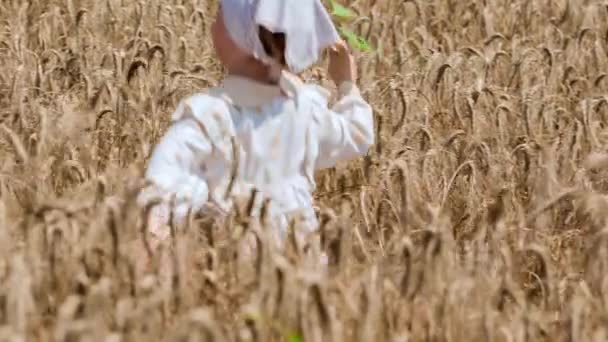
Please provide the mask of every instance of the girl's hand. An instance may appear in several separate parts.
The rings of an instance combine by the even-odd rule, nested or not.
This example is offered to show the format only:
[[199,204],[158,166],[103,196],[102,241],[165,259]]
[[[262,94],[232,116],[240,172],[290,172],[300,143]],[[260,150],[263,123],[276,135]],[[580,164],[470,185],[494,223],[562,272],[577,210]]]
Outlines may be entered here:
[[330,48],[330,58],[328,72],[332,80],[339,86],[345,81],[356,82],[357,76],[357,69],[354,57],[350,52],[348,46],[344,41],[341,41]]

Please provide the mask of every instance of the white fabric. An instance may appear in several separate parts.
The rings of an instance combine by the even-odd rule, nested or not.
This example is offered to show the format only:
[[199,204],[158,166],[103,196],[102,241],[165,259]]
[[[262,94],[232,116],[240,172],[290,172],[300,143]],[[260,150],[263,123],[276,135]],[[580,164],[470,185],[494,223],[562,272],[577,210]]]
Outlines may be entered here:
[[[282,237],[290,215],[301,214],[312,230],[317,226],[313,209],[314,171],[321,168],[331,167],[341,160],[346,160],[365,154],[374,139],[372,109],[361,96],[355,84],[346,83],[341,86],[339,99],[332,109],[328,109],[328,92],[318,86],[305,84],[285,72],[281,80],[282,87],[264,84],[236,76],[228,76],[221,86],[192,96],[182,101],[173,115],[173,123],[154,150],[145,177],[156,185],[142,196],[143,203],[155,196],[163,198],[166,204],[173,200],[175,218],[183,219],[190,210],[202,210],[207,200],[229,211],[232,197],[249,196],[253,187],[261,192],[257,210],[263,198],[270,199],[270,217],[279,222]],[[232,139],[238,148],[238,174],[230,198],[225,198],[234,163]],[[280,96],[281,92],[292,95]]]
[[258,35],[258,25],[262,26],[274,33],[284,33],[286,37],[285,59],[290,71],[298,73],[304,70],[316,62],[324,49],[338,42],[340,38],[330,17],[320,0],[222,0],[221,5],[225,25],[229,34],[238,46],[266,64],[272,65],[273,61],[265,52]]

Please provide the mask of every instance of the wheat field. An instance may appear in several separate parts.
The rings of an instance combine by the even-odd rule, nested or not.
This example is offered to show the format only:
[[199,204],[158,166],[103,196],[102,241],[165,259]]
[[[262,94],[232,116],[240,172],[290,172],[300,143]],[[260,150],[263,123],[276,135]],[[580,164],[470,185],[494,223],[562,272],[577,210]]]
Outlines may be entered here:
[[[173,227],[168,252],[172,272],[161,271],[158,256],[146,272],[138,272],[130,248],[133,241],[146,241],[144,221],[146,211],[135,204],[147,158],[169,123],[170,115],[180,98],[217,84],[223,74],[208,39],[217,1],[193,0],[2,0],[0,6],[0,341],[17,341],[604,341],[608,339],[608,217],[608,158],[605,153],[608,140],[608,2],[594,0],[358,0],[347,3],[359,16],[350,26],[374,45],[375,52],[358,54],[361,90],[374,108],[377,140],[368,156],[317,174],[321,245],[330,258],[327,270],[320,270],[304,258],[305,248],[293,240],[281,253],[274,253],[260,234],[258,253],[243,261],[236,244],[248,223],[236,214],[223,223],[191,220],[185,227]],[[304,76],[328,85],[323,63]]]

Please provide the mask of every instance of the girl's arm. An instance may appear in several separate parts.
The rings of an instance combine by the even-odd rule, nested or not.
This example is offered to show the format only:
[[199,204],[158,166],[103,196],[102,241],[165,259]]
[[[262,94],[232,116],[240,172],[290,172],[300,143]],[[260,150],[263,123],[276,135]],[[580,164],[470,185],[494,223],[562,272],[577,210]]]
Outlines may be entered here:
[[319,129],[319,153],[316,165],[316,169],[331,167],[341,160],[348,160],[366,154],[369,148],[374,142],[374,133],[373,112],[371,107],[361,96],[358,87],[352,81],[344,81],[339,87],[339,101],[330,109],[320,109],[314,112]]
[[213,96],[200,93],[181,101],[173,115],[173,122],[158,144],[154,148],[144,177],[154,185],[141,195],[140,200],[142,205],[154,199],[161,199],[162,203],[152,210],[148,223],[148,230],[162,240],[168,236],[168,225],[169,217],[173,216],[175,223],[187,218],[188,213],[197,214],[203,212],[209,212],[218,216],[219,210],[209,200],[209,190],[204,169],[214,153],[224,153],[226,136],[229,131],[226,116],[227,109],[222,101]]
[[332,167],[339,161],[354,158],[365,154],[374,141],[374,133],[373,112],[371,106],[363,99],[355,82],[357,75],[356,65],[354,59],[347,46],[343,41],[333,47],[330,54],[329,75],[338,86],[339,100],[330,110],[321,108],[315,111],[315,116],[319,129],[319,153],[316,168]]
[[208,186],[201,174],[196,174],[192,166],[199,165],[198,161],[203,159],[211,153],[211,145],[199,131],[194,118],[184,118],[174,122],[154,148],[145,175],[146,179],[153,184],[140,195],[140,202],[144,205],[149,202],[160,199],[161,203],[154,206],[151,211],[148,223],[148,231],[162,240],[167,237],[169,233],[168,224],[171,213],[177,221],[185,218],[190,208],[194,210],[200,209],[208,199]]

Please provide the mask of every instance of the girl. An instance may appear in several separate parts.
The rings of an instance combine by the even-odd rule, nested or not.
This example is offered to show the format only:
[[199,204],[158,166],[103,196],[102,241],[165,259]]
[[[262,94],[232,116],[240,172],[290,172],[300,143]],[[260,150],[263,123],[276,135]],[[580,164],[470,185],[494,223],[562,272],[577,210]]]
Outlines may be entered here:
[[[314,171],[365,154],[374,140],[372,109],[361,96],[356,85],[356,68],[353,57],[339,37],[329,15],[319,0],[222,0],[212,31],[212,37],[217,56],[229,73],[220,86],[192,96],[180,102],[172,117],[172,124],[153,152],[146,174],[152,186],[144,191],[140,199],[142,206],[156,198],[162,198],[162,204],[156,206],[148,227],[156,239],[162,241],[169,235],[168,218],[172,216],[179,221],[186,218],[190,212],[205,215],[221,215],[229,210],[239,198],[249,198],[253,188],[258,192],[252,215],[258,215],[264,206],[278,242],[283,241],[289,220],[298,217],[304,230],[309,232],[315,229],[317,223],[313,207]],[[338,87],[339,99],[332,109],[328,108],[328,92],[319,86],[304,84],[296,75],[316,62],[324,49],[330,47],[329,75]]]

